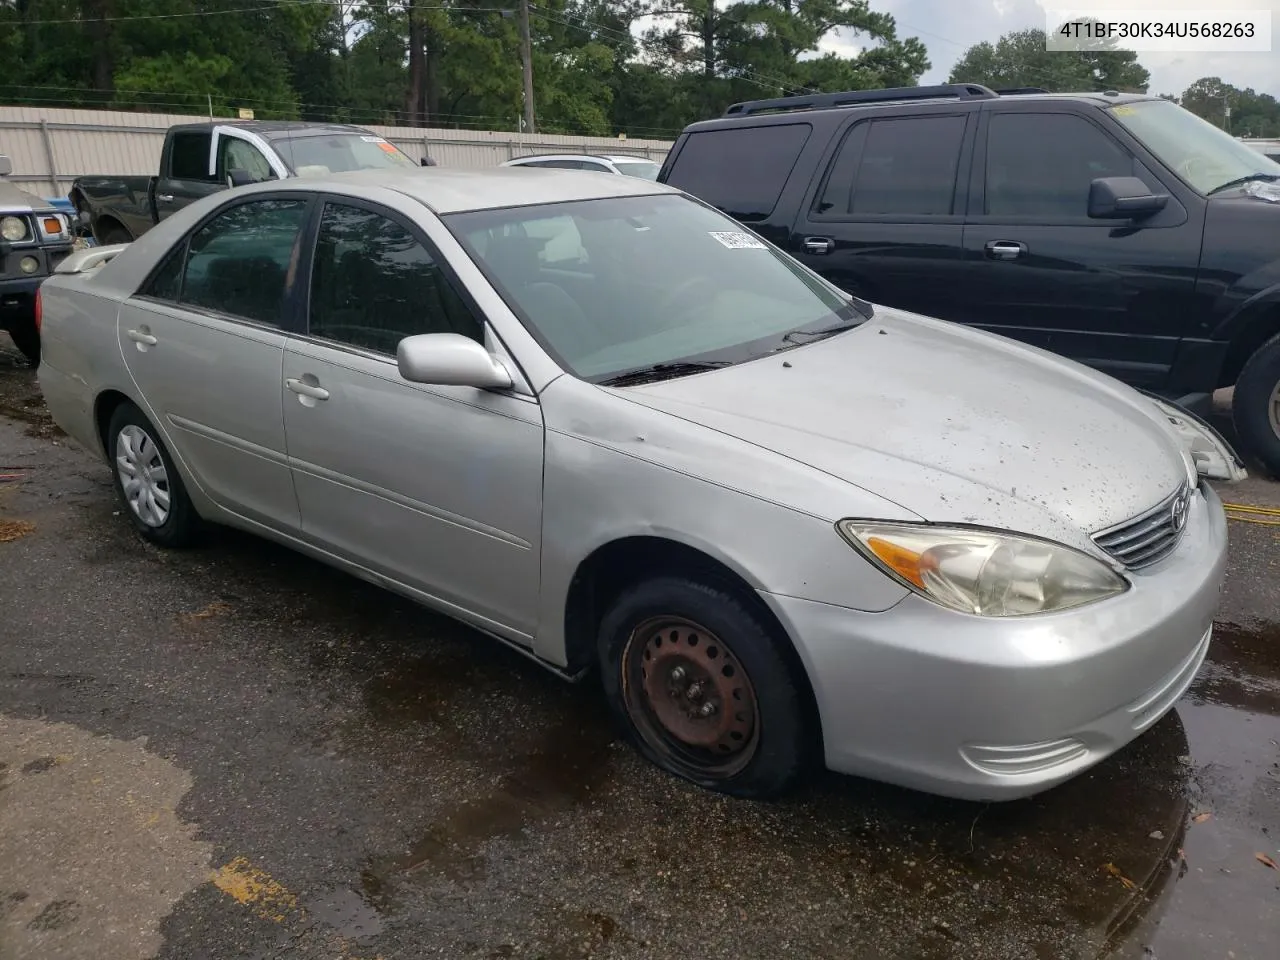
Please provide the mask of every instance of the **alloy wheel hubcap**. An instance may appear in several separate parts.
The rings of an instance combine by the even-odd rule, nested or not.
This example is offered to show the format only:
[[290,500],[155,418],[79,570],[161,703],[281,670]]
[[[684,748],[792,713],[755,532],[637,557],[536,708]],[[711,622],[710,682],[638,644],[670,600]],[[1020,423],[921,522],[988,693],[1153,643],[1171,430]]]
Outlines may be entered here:
[[1271,428],[1276,435],[1280,437],[1280,381],[1278,381],[1272,391],[1268,403],[1268,415]]
[[154,528],[162,526],[168,518],[171,504],[171,493],[167,472],[157,444],[141,427],[131,424],[124,427],[118,435],[116,446],[116,463],[118,475],[125,498],[135,515],[146,525]]

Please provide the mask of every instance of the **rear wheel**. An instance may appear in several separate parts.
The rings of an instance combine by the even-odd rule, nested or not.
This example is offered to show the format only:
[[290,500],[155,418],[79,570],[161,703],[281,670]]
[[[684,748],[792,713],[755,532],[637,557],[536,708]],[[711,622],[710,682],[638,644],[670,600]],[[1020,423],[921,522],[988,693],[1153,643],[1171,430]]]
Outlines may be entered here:
[[1280,477],[1280,334],[1259,348],[1247,362],[1236,383],[1232,403],[1232,414],[1235,427],[1245,449],[1259,459],[1271,477]]
[[604,687],[611,706],[642,754],[663,769],[710,789],[741,797],[763,799],[785,792],[809,766],[814,739],[806,721],[800,691],[803,686],[783,652],[785,641],[759,612],[732,592],[682,578],[655,578],[625,590],[601,622],[599,652]]
[[122,403],[113,413],[108,430],[107,452],[112,467],[116,490],[134,527],[145,539],[164,547],[183,547],[195,541],[200,529],[200,521],[187,495],[181,478],[157,431],[138,408],[130,403]]

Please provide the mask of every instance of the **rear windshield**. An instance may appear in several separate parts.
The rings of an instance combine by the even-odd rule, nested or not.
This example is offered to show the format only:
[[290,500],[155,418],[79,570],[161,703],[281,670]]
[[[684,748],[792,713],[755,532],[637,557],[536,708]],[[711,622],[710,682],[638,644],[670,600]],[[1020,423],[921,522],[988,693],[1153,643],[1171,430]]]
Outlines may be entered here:
[[805,123],[709,130],[690,134],[672,163],[665,182],[686,191],[740,220],[763,220],[771,214],[812,128]]
[[319,176],[348,171],[417,166],[414,162],[394,145],[382,138],[371,134],[351,134],[275,138],[272,144],[291,169],[300,177]]
[[613,162],[621,174],[649,180],[656,180],[661,166],[654,162],[646,160],[638,161],[625,161],[617,160]]

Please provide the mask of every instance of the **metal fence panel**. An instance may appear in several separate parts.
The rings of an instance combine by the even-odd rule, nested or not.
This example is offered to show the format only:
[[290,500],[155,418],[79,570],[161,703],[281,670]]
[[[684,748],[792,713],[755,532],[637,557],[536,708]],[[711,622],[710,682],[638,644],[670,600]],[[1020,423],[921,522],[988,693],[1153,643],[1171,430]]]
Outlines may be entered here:
[[[0,107],[0,153],[12,158],[14,172],[8,179],[50,196],[65,196],[74,178],[84,175],[147,175],[156,173],[165,131],[174,124],[207,121],[209,117],[58,108]],[[511,158],[541,152],[603,153],[639,155],[661,162],[671,146],[670,141],[444,129],[362,125],[398,145],[415,161],[428,154],[442,166],[480,168],[496,166]]]

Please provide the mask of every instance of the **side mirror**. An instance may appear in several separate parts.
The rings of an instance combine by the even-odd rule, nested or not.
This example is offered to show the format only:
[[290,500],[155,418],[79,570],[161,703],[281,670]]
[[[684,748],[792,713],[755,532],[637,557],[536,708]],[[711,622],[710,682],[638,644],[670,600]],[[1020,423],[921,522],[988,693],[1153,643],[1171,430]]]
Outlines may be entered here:
[[438,165],[436,161],[429,157],[425,156],[420,159],[420,165],[424,167],[434,166]]
[[1088,203],[1088,217],[1100,219],[1138,219],[1150,216],[1165,208],[1170,198],[1169,194],[1153,194],[1145,183],[1138,177],[1111,177],[1095,179],[1091,182]]
[[234,168],[228,171],[227,178],[227,184],[229,188],[233,188],[241,186],[246,186],[258,182],[247,170]]
[[460,334],[441,333],[416,335],[400,340],[397,349],[397,363],[400,374],[407,381],[435,385],[468,386],[480,389],[505,389],[512,386],[512,378],[504,366],[481,344]]
[[0,155],[0,176],[7,176],[11,174],[13,169],[12,162],[8,156]]

